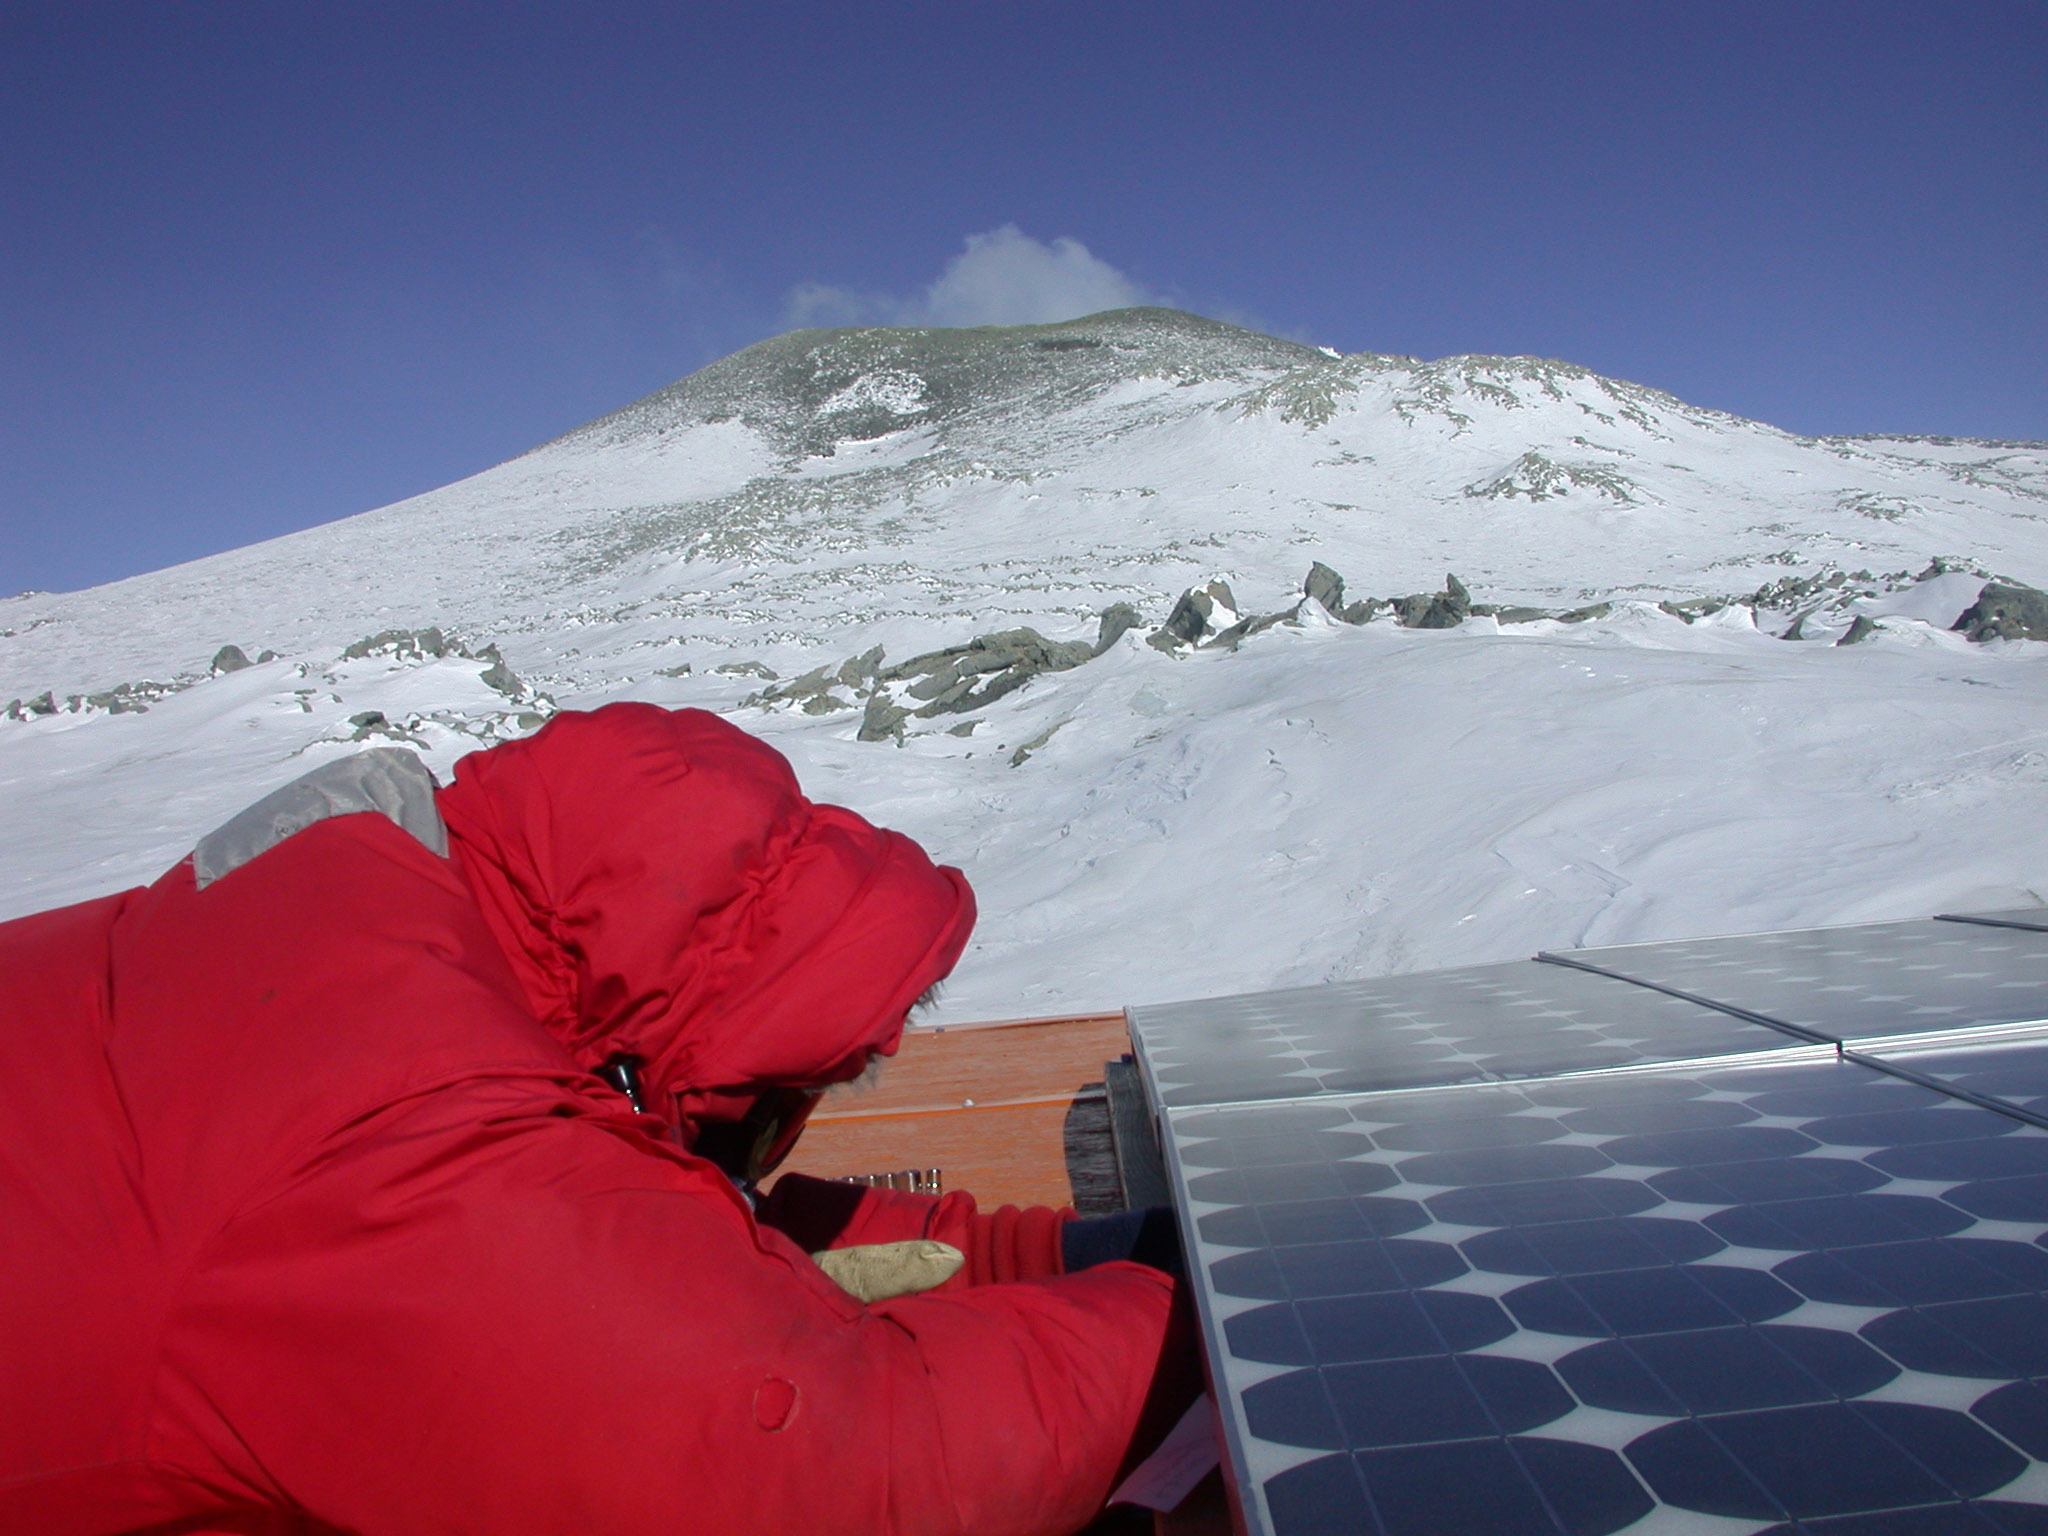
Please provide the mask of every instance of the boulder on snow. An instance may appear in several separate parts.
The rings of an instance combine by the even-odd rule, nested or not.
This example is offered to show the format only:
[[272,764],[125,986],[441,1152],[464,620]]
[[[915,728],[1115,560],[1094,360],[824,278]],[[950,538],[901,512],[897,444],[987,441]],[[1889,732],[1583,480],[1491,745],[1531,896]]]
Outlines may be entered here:
[[2048,640],[2048,593],[2023,585],[1993,581],[1986,584],[1975,603],[1961,614],[1953,628],[1971,640],[1981,642],[1996,638]]
[[1118,602],[1102,610],[1099,615],[1098,636],[1092,652],[1098,656],[1104,653],[1128,631],[1141,625],[1144,619],[1130,603]]
[[1867,615],[1858,614],[1846,632],[1834,642],[1838,646],[1863,643],[1877,628],[1875,621]]
[[1214,621],[1219,611],[1226,612],[1234,623],[1237,612],[1236,600],[1227,583],[1218,577],[1201,588],[1191,588],[1184,591],[1162,627],[1148,638],[1148,644],[1168,652],[1179,646],[1196,644],[1216,629]]
[[1444,591],[1434,594],[1414,594],[1394,600],[1398,623],[1405,627],[1427,629],[1445,629],[1455,627],[1471,614],[1472,608],[1469,592],[1455,574],[1448,574]]
[[216,676],[245,669],[252,665],[245,653],[237,646],[231,643],[223,645],[217,652],[210,663],[210,674]]
[[1343,577],[1333,569],[1317,560],[1312,565],[1304,583],[1304,595],[1319,604],[1332,615],[1341,618],[1345,610]]

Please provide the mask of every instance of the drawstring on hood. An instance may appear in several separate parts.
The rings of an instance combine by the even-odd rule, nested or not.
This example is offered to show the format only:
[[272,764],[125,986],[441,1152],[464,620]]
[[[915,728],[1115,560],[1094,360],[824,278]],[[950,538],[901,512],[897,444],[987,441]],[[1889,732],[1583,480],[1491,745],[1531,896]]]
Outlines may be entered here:
[[638,1057],[649,1112],[729,1119],[767,1087],[820,1087],[858,1075],[874,1052],[894,1054],[909,1007],[957,962],[975,918],[972,894],[958,870],[935,867],[915,843],[836,806],[809,803],[781,754],[707,712],[618,703],[589,714],[562,714],[531,738],[464,758],[437,799],[456,856],[536,1016],[589,1071],[620,1054]]

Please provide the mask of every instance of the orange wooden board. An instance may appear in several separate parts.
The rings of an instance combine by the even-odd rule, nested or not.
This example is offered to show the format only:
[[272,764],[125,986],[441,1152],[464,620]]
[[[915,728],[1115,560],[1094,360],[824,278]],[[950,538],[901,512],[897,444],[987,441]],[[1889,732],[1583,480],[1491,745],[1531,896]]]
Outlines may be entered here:
[[1130,1049],[1122,1015],[1099,1015],[1080,1018],[907,1032],[897,1057],[885,1064],[879,1083],[869,1089],[836,1091],[820,1105],[785,1168],[824,1178],[937,1167],[947,1190],[966,1189],[989,1208],[1003,1203],[1061,1205],[1072,1203],[1063,1135],[1067,1110],[1084,1087],[1102,1082],[1104,1064]]

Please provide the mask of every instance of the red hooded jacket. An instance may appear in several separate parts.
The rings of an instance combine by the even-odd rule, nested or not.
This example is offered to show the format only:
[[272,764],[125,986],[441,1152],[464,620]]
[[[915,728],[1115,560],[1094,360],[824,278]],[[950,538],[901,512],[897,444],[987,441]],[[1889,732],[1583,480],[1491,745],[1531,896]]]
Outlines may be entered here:
[[[806,1247],[932,1234],[992,1252],[971,1203],[785,1181],[759,1221],[723,1174],[683,1150],[699,1121],[732,1116],[767,1086],[829,1084],[896,1044],[908,1006],[955,962],[973,919],[967,886],[904,838],[803,798],[781,756],[710,715],[618,704],[464,760],[436,800],[448,843],[445,857],[385,813],[332,815],[201,885],[189,858],[150,887],[0,926],[0,1533],[93,1536],[160,1526],[174,1532],[541,1533],[1032,1533],[1076,1530],[1101,1504],[1131,1448],[1169,1328],[1170,1281],[1132,1264],[859,1305],[808,1260]],[[644,1059],[645,1116],[590,1074],[616,1051]]]

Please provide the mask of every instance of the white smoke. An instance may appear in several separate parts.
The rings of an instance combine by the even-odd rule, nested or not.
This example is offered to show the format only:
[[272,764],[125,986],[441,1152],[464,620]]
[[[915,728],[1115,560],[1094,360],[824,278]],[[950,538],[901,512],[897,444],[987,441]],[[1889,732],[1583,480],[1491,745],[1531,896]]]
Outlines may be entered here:
[[965,248],[918,297],[909,299],[863,294],[823,284],[805,284],[792,291],[786,304],[790,323],[797,326],[874,323],[921,326],[960,326],[1052,323],[1115,308],[1164,303],[1075,239],[1061,236],[1048,244],[1022,232],[1014,223],[966,237]]

